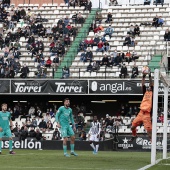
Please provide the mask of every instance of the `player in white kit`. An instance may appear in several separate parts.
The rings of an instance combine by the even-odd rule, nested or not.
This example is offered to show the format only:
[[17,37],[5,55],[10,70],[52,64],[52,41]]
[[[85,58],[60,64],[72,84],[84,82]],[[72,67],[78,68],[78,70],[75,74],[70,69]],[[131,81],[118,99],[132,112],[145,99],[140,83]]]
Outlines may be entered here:
[[[91,123],[91,127],[88,133],[89,135],[89,141],[90,145],[93,149],[93,154],[97,154],[98,153],[99,143],[101,129],[101,125],[99,121],[97,120],[97,116],[94,116],[93,118],[93,122]],[[94,144],[95,142],[95,146]]]

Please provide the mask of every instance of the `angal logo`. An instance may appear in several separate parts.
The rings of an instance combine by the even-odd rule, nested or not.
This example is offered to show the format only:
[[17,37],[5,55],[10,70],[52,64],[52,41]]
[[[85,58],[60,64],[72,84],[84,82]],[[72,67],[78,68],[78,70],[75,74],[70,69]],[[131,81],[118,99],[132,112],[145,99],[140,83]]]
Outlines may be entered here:
[[92,91],[97,91],[97,83],[98,82],[94,81],[91,83],[91,87]]
[[14,83],[16,86],[15,92],[18,93],[26,92],[30,93],[31,92],[40,93],[41,91],[42,86],[40,86],[40,84],[36,81],[32,81],[30,82],[14,82]]
[[101,83],[101,84],[96,81],[93,81],[91,84],[91,90],[95,92],[95,91],[100,90],[100,92],[108,92],[115,93],[123,91],[131,91],[132,89],[131,87],[127,87],[125,83],[126,82],[114,83],[106,83],[108,82],[104,83]]

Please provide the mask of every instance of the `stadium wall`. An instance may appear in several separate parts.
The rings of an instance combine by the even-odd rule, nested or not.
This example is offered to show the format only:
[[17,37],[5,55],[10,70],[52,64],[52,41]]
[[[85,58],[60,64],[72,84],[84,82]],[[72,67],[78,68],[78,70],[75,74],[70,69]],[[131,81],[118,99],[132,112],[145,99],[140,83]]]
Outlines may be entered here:
[[[120,135],[116,138],[116,142],[115,143],[115,139],[109,139],[104,141],[100,141],[100,151],[117,151],[115,150],[124,151],[151,151],[151,143],[146,135],[141,135],[132,142],[129,142],[129,139],[132,137],[128,135]],[[22,140],[18,140],[18,138],[14,138],[13,141],[13,148],[16,149],[26,149],[53,150],[62,150],[63,148],[62,149],[63,142],[61,141],[52,141],[50,140],[38,141],[35,139],[29,138],[24,141]],[[76,150],[87,151],[88,151],[92,150],[90,146],[88,141],[76,141]],[[157,150],[162,150],[163,146],[163,139],[161,135],[160,137],[158,137],[156,145],[157,145]],[[1,147],[7,149],[9,146],[9,141],[4,140]],[[168,146],[170,146],[170,140],[168,140]],[[70,149],[69,146],[68,144],[68,149]]]
[[[0,80],[1,87],[0,88],[0,93],[3,94],[25,94],[29,95],[31,94],[35,95],[40,94],[49,94],[54,95],[58,94],[63,95],[67,94],[68,95],[80,95],[84,94],[95,95],[127,95],[125,94],[132,95],[142,95],[141,86],[141,80],[121,80],[108,79],[106,80],[99,79],[91,80],[79,80],[81,79],[75,80],[70,79],[64,80],[54,80],[40,79],[42,80],[36,79],[22,79],[8,80],[2,79],[4,80]],[[159,94],[163,94],[164,88],[163,83],[159,82]],[[144,85],[149,86],[149,82]]]
[[[64,149],[61,147],[63,146],[62,141],[42,141],[42,146],[44,150],[60,150]],[[113,149],[113,141],[111,138],[110,140],[102,141],[101,141],[99,145],[100,145],[100,150],[103,151],[112,151]],[[90,151],[92,150],[90,146],[88,141],[76,141],[75,146],[76,146],[76,150],[81,150]],[[69,146],[68,149],[70,149]]]
[[[114,149],[116,150],[133,151],[151,151],[151,146],[152,144],[148,137],[146,135],[142,135],[138,136],[138,138],[132,142],[129,142],[129,139],[132,137],[127,135],[121,135],[123,136],[118,136],[118,142]],[[157,139],[157,144],[156,142],[157,150],[162,150],[163,148],[163,138],[159,133],[159,137]],[[169,140],[168,143],[168,147],[170,143],[170,142]]]
[[[63,148],[63,141],[38,141],[34,139],[26,139],[25,141],[21,140],[18,140],[18,138],[14,138],[13,141],[13,148],[16,149],[28,149],[51,150],[62,150]],[[103,151],[112,151],[113,149],[113,139],[109,139],[111,140],[101,141],[100,144],[100,150]],[[83,150],[90,151],[91,149],[91,148],[88,141],[77,141],[75,142],[76,148],[76,150]],[[5,149],[9,148],[9,141],[3,140],[2,144],[2,148]],[[68,144],[68,149],[70,149],[69,146]]]

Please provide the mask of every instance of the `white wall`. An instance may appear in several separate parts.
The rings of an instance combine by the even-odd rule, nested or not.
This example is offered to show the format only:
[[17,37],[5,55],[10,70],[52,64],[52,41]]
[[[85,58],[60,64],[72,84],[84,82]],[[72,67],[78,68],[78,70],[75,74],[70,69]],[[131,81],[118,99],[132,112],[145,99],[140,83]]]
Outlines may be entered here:
[[[99,8],[99,0],[91,0],[92,4],[92,8]],[[101,4],[100,5],[101,8],[107,7],[105,6],[109,5],[109,0],[100,0]]]
[[[128,5],[135,4],[144,4],[144,0],[117,0],[119,5],[125,5],[130,4]],[[100,7],[103,8],[107,8],[109,4],[109,0],[100,0],[101,4]],[[92,4],[92,8],[99,8],[99,0],[91,0]],[[170,3],[170,0],[164,0],[164,3]],[[156,0],[152,0],[150,1],[154,1]]]
[[[146,0],[117,0],[119,5],[125,5],[129,3],[130,4],[144,4],[144,1]],[[170,0],[164,0],[164,3],[170,3]],[[152,0],[150,1],[154,1],[156,0]]]

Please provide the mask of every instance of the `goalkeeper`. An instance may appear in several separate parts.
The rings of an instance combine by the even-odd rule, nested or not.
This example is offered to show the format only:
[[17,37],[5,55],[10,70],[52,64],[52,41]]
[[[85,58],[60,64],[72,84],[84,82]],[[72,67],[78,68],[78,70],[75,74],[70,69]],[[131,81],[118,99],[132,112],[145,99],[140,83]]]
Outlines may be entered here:
[[[68,137],[70,137],[70,141],[71,155],[78,156],[74,151],[75,136],[74,132],[76,130],[74,120],[73,121],[72,109],[68,106],[70,106],[70,101],[67,97],[65,100],[64,98],[64,106],[61,106],[58,110],[56,114],[56,118],[57,126],[59,129],[60,127],[61,135],[63,138],[63,144],[64,156],[66,157],[70,157],[70,156],[67,152],[67,145]],[[71,121],[73,128],[73,129],[70,126],[70,121]],[[74,131],[72,130],[74,129]]]
[[134,140],[137,136],[136,131],[136,127],[142,124],[143,122],[144,126],[144,127],[147,132],[149,138],[151,141],[152,135],[152,131],[151,114],[152,107],[153,95],[153,82],[151,77],[151,73],[149,72],[149,85],[148,89],[145,85],[145,82],[146,74],[143,73],[142,82],[143,98],[143,99],[140,106],[140,111],[135,119],[133,120],[131,129],[132,131],[132,138],[129,140],[130,142]]
[[12,129],[13,124],[11,118],[11,113],[7,111],[7,105],[8,104],[4,103],[0,106],[2,107],[2,111],[0,111],[0,155],[2,151],[2,137],[6,137],[9,138],[9,154],[15,154],[15,153],[12,149],[12,136],[10,127],[10,125]]

